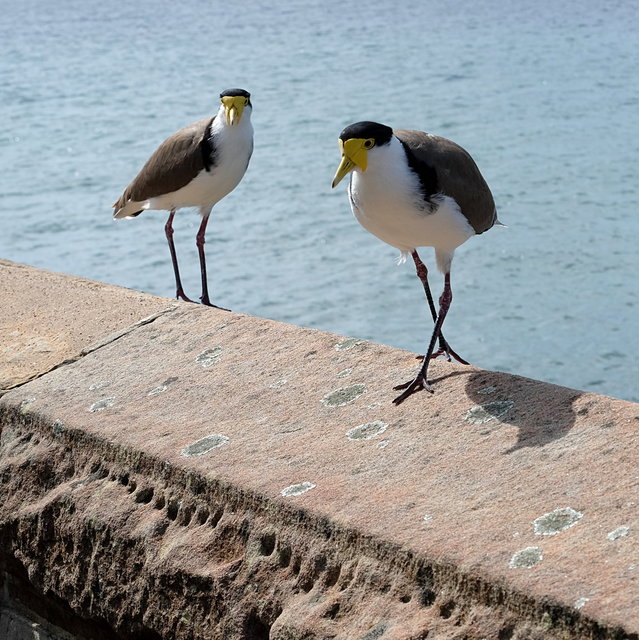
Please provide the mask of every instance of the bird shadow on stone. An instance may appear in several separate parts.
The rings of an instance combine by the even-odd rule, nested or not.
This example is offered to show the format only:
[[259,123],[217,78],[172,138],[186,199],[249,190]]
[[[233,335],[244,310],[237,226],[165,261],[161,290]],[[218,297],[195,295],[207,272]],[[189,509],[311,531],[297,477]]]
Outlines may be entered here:
[[527,447],[542,447],[567,435],[575,424],[576,414],[573,404],[584,392],[505,373],[482,371],[473,371],[468,377],[465,388],[466,394],[474,405],[466,414],[466,420],[472,424],[480,425],[489,430],[498,429],[502,423],[518,427],[517,443],[504,453],[509,454],[519,449]]

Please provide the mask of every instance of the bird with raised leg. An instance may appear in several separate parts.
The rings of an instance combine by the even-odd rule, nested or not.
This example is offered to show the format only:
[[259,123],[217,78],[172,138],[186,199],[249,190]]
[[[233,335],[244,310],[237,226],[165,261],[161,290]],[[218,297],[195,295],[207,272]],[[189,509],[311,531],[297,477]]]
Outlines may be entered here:
[[[435,326],[425,356],[415,378],[394,388],[403,392],[392,401],[398,405],[415,392],[425,389],[432,392],[427,376],[430,359],[443,355],[468,365],[450,346],[444,337],[442,327],[452,301],[450,270],[455,249],[471,237],[484,232],[499,223],[493,198],[489,188],[469,153],[452,141],[422,131],[396,130],[382,124],[366,121],[347,126],[339,136],[341,160],[332,184],[334,188],[346,175],[351,174],[348,190],[349,199],[354,216],[366,230],[400,251],[400,262],[411,256],[415,264],[417,276],[421,280]],[[417,253],[417,247],[434,247],[438,269],[444,274],[444,288],[439,300],[439,311],[435,306],[428,282],[427,269]]]
[[176,283],[176,298],[192,302],[185,294],[181,280],[173,237],[173,220],[177,210],[186,207],[198,207],[202,219],[196,237],[200,265],[202,293],[200,299],[203,305],[213,306],[209,295],[204,247],[206,228],[213,206],[233,190],[243,178],[253,151],[253,128],[251,122],[252,105],[249,92],[242,89],[230,89],[220,93],[220,104],[217,114],[183,128],[170,136],[159,146],[121,196],[114,204],[114,218],[132,218],[147,210],[167,210],[169,214],[165,227]]

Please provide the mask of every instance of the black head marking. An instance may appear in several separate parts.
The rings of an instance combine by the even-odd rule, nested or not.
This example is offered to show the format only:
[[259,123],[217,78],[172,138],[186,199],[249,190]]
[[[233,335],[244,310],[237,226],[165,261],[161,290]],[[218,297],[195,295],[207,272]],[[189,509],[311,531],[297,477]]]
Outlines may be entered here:
[[244,97],[248,99],[248,105],[251,105],[250,97],[250,93],[243,89],[235,88],[225,90],[220,94],[220,98],[227,97],[236,97],[240,96]]
[[344,142],[350,139],[356,138],[360,138],[364,139],[373,138],[377,147],[389,143],[393,134],[392,129],[385,125],[374,122],[366,121],[362,121],[348,126],[342,131],[339,137]]
[[243,89],[235,88],[225,90],[220,94],[220,98],[225,97],[234,97],[241,96],[245,97],[250,98],[250,93]]

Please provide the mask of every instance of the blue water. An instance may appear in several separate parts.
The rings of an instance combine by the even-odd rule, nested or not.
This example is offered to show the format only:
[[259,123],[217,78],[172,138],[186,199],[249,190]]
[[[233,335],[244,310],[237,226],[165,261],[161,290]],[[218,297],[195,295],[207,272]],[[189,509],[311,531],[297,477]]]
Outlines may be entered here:
[[[492,188],[505,229],[499,227],[471,240],[458,250],[452,271],[454,300],[445,331],[453,347],[473,364],[639,401],[638,191],[639,143],[639,12],[636,3],[593,0],[524,3],[504,0],[380,2],[234,2],[94,1],[0,1],[0,190],[1,206],[0,257],[168,296],[175,291],[163,230],[166,214],[152,211],[130,221],[112,222],[110,206],[160,141],[176,129],[216,110],[221,89],[238,86],[252,91],[256,151],[242,184],[215,208],[206,239],[213,300],[234,310],[360,337],[423,352],[430,330],[423,294],[411,264],[395,266],[396,252],[362,230],[349,212],[345,182],[332,192],[330,184],[339,160],[337,137],[344,125],[366,118],[401,128],[418,128],[451,138],[470,150]],[[176,238],[187,294],[199,296],[199,271],[194,238],[200,218],[193,211],[181,211],[176,218]],[[442,285],[430,249],[423,250],[437,296]]]

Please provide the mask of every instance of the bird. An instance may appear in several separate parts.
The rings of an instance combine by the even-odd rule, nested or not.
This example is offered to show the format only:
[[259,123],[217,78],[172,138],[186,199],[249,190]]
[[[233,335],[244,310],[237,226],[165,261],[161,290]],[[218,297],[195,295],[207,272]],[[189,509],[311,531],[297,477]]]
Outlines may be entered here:
[[220,93],[220,105],[216,115],[202,119],[179,130],[162,142],[113,206],[115,219],[136,217],[145,210],[167,210],[169,214],[165,227],[176,283],[176,298],[189,302],[194,302],[185,295],[180,276],[173,236],[173,220],[177,210],[184,207],[198,207],[202,219],[196,237],[200,266],[202,291],[200,299],[203,305],[222,308],[212,304],[209,296],[204,248],[206,228],[213,206],[232,191],[239,183],[246,172],[253,150],[253,127],[251,123],[252,106],[250,93],[243,89],[233,88]]
[[[340,133],[338,141],[341,155],[341,160],[332,183],[333,189],[349,173],[348,195],[353,215],[366,230],[400,251],[399,262],[405,262],[409,253],[414,262],[417,275],[421,281],[435,326],[425,355],[417,375],[409,381],[393,388],[403,392],[392,400],[397,406],[419,390],[433,391],[426,378],[430,359],[443,355],[468,364],[450,348],[442,333],[442,327],[452,301],[450,272],[455,249],[474,235],[481,234],[500,223],[491,191],[470,154],[455,142],[423,131],[395,129],[377,122],[363,121],[349,125]],[[436,310],[428,282],[428,271],[417,251],[417,247],[434,247],[438,270],[444,275],[444,287]],[[434,351],[437,340],[440,348]]]

